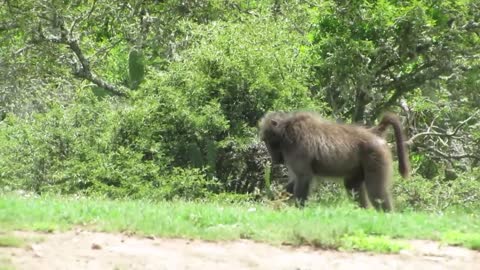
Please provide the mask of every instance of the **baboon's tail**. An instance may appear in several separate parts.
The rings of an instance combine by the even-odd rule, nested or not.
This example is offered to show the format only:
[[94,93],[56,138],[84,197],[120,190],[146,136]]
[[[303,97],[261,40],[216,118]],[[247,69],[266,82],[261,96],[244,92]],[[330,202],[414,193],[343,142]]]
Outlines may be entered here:
[[399,119],[395,114],[391,113],[387,113],[383,115],[382,119],[379,124],[379,125],[371,129],[376,134],[383,137],[385,131],[388,125],[393,126],[395,138],[399,163],[399,171],[403,178],[407,178],[409,174],[410,167],[407,148],[406,148],[404,140],[404,135],[402,131],[401,123]]

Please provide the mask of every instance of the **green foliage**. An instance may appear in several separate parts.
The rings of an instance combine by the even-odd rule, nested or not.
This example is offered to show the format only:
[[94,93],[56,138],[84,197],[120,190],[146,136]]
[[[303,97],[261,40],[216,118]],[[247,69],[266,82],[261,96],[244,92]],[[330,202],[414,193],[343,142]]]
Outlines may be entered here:
[[153,195],[144,197],[156,200],[165,199],[169,200],[174,199],[184,199],[189,200],[201,198],[210,198],[214,192],[218,192],[221,188],[218,182],[213,181],[205,176],[205,172],[198,169],[186,169],[175,167],[172,171],[169,176],[164,178],[159,184],[159,192]]
[[254,127],[265,111],[279,109],[288,110],[302,108],[313,108],[316,104],[310,100],[308,90],[304,85],[309,73],[305,66],[306,56],[297,50],[302,40],[301,36],[289,30],[286,25],[280,23],[274,24],[268,18],[247,18],[241,23],[218,23],[206,26],[186,24],[183,27],[194,35],[193,46],[182,53],[179,61],[172,64],[170,73],[165,83],[188,95],[189,100],[194,107],[207,102],[213,102],[220,105],[221,110],[230,124],[232,134],[246,136],[249,127]]
[[[97,60],[100,65],[98,71],[108,80],[117,84],[126,85],[130,86],[134,85],[134,79],[138,80],[137,85],[141,80],[141,69],[140,65],[142,60],[140,56],[131,59],[128,44],[123,43],[119,43],[113,48],[102,58]],[[135,78],[132,78],[131,71],[134,67],[135,71],[134,72],[135,73]],[[133,68],[132,65],[131,61],[136,61]]]
[[145,74],[145,67],[144,58],[142,52],[138,50],[134,49],[132,49],[129,54],[129,74],[130,86],[132,89],[136,89],[140,83],[141,83],[144,78]]
[[[389,109],[402,97],[408,97],[416,88],[429,89],[438,89],[431,81],[443,82],[442,75],[448,76],[464,74],[462,67],[466,67],[473,63],[467,56],[476,54],[463,46],[478,39],[470,29],[463,27],[473,18],[469,11],[469,6],[474,5],[474,1],[445,1],[432,5],[427,1],[377,1],[373,2],[363,1],[350,2],[346,1],[325,1],[318,13],[318,19],[310,35],[313,43],[311,50],[313,62],[311,66],[315,72],[315,79],[319,85],[319,96],[328,102],[334,113],[346,116],[352,115],[354,121],[360,121],[377,116],[382,110]],[[464,38],[466,43],[452,41]],[[478,44],[474,46],[478,49]]]
[[398,181],[394,187],[394,193],[400,208],[421,209],[435,211],[441,211],[449,208],[453,209],[457,208],[474,210],[479,207],[480,182],[477,174],[464,174],[452,181],[443,181],[436,177],[433,181],[429,181],[420,177],[415,177],[409,180],[404,180]]
[[[54,104],[48,113],[35,115],[34,119],[23,120],[10,116],[2,126],[0,144],[1,151],[6,154],[0,158],[0,164],[2,175],[0,181],[3,187],[32,190],[39,193],[48,192],[75,193],[83,193],[95,195],[104,195],[115,198],[122,197],[145,197],[168,198],[176,196],[183,198],[194,198],[198,196],[205,196],[215,190],[215,182],[201,171],[176,168],[169,169],[169,158],[164,158],[166,150],[157,144],[140,145],[123,143],[119,140],[121,127],[119,127],[121,113],[114,109],[109,101],[98,101],[92,94],[80,93],[74,106],[63,108]],[[146,143],[143,138],[138,137],[138,144]],[[146,159],[146,149],[150,150]]]
[[228,123],[221,112],[220,105],[212,101],[196,102],[188,95],[171,87],[163,85],[164,78],[159,74],[152,72],[147,77],[148,79],[141,86],[131,108],[126,112],[121,121],[117,139],[119,144],[129,145],[138,151],[145,153],[148,160],[159,151],[163,151],[167,158],[171,159],[175,165],[186,167],[199,167],[208,166],[212,169],[214,165],[217,145],[217,141],[229,127]]

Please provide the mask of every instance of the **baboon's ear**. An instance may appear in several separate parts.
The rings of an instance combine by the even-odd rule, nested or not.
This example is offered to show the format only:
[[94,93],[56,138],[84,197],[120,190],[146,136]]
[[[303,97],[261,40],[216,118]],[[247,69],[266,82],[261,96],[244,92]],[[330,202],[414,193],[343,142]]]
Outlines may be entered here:
[[278,121],[274,119],[271,119],[271,122],[272,126],[276,127],[278,125]]

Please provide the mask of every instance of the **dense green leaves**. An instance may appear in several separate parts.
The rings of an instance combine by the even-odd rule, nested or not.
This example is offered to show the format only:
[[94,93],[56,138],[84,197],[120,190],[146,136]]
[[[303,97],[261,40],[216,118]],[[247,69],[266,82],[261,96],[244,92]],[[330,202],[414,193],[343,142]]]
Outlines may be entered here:
[[179,55],[180,59],[171,65],[171,72],[166,84],[188,95],[194,107],[205,102],[214,102],[219,104],[224,114],[229,121],[233,132],[242,131],[243,125],[254,127],[266,110],[277,109],[313,108],[313,101],[309,99],[308,89],[305,85],[309,74],[306,65],[306,55],[299,52],[297,48],[302,44],[302,37],[295,33],[289,32],[288,25],[278,23],[274,24],[267,19],[247,18],[241,23],[217,23],[206,26],[200,26],[186,25],[193,36],[192,47]]
[[314,67],[321,93],[337,115],[352,115],[354,121],[361,121],[375,117],[382,111],[396,105],[401,98],[410,97],[412,92],[419,88],[427,92],[436,91],[438,83],[445,81],[444,76],[462,76],[474,62],[471,58],[478,54],[478,29],[470,29],[470,25],[476,18],[469,13],[470,8],[476,5],[473,1],[445,1],[437,3],[431,3],[427,1],[380,1],[374,2],[358,1],[354,3],[346,0],[326,5],[326,11],[319,14],[313,37],[313,56],[316,63]]

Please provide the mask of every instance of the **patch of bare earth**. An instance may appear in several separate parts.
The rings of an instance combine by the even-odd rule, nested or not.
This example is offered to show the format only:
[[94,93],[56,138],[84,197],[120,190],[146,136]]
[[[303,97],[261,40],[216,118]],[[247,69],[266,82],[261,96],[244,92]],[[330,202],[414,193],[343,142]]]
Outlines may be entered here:
[[437,243],[428,241],[410,241],[414,249],[394,255],[376,254],[361,252],[345,252],[318,250],[306,247],[297,248],[285,246],[277,247],[245,240],[228,242],[217,242],[193,241],[181,239],[153,239],[114,234],[80,231],[68,231],[70,232],[46,234],[29,232],[15,232],[18,236],[35,237],[40,236],[46,240],[37,244],[31,244],[25,248],[0,248],[0,257],[5,257],[12,262],[14,269],[32,269],[36,270],[51,269],[195,269],[281,269],[289,270],[320,269],[369,269],[460,269],[465,270],[472,269],[480,269],[480,253],[459,247],[443,246]]

